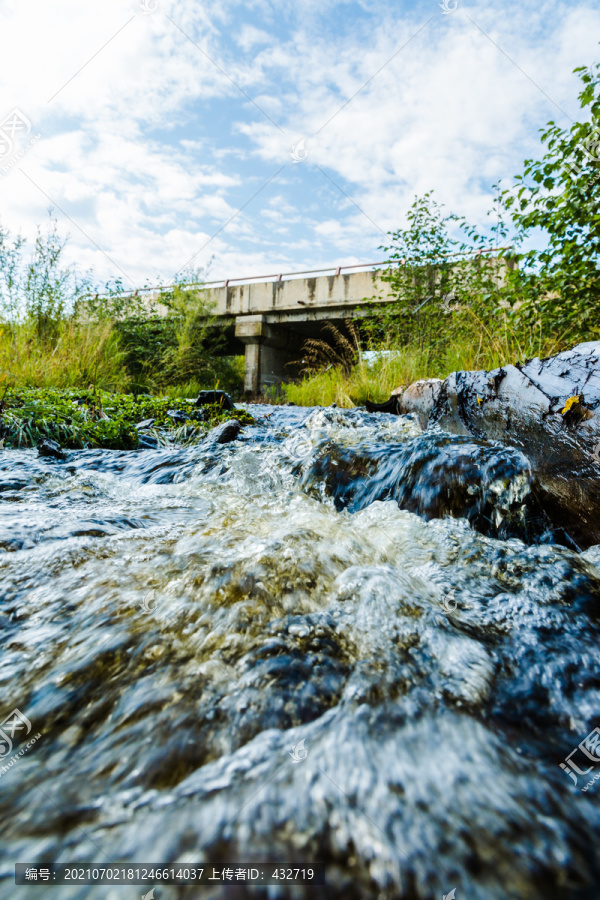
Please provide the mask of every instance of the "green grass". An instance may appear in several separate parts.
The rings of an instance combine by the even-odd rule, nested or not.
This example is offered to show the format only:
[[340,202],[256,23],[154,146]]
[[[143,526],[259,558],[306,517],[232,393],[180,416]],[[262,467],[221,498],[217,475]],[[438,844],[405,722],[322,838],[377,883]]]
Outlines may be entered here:
[[[198,409],[193,401],[179,399],[176,404],[169,398],[86,390],[18,388],[7,391],[0,403],[0,437],[5,448],[23,448],[34,447],[44,439],[54,440],[64,448],[75,449],[91,448],[118,449],[137,449],[139,442],[139,434],[135,426],[144,419],[154,419],[153,433],[161,443],[192,443],[203,437],[210,428],[229,418],[235,417],[243,424],[252,424],[253,418],[241,410],[229,413],[216,406]],[[174,406],[186,414],[186,422],[175,423],[166,413]]]
[[454,371],[483,369],[488,370],[536,356],[549,356],[565,348],[555,339],[541,339],[538,334],[519,335],[510,331],[505,316],[500,316],[490,324],[471,313],[462,331],[445,345],[419,347],[412,345],[396,348],[394,356],[379,359],[370,366],[362,359],[347,372],[340,367],[334,367],[306,376],[301,382],[283,385],[280,392],[282,400],[305,406],[327,406],[333,403],[346,408],[364,405],[365,401],[381,402],[389,398],[393,390],[422,378],[444,378]]
[[328,406],[335,402],[338,406],[346,408],[363,405],[367,399],[378,402],[388,399],[393,389],[399,386],[429,375],[429,368],[426,355],[413,350],[408,349],[399,351],[397,356],[379,359],[369,366],[365,361],[360,361],[347,374],[339,367],[330,369],[308,376],[298,383],[291,383],[283,386],[283,398],[298,405],[307,406],[319,405]]

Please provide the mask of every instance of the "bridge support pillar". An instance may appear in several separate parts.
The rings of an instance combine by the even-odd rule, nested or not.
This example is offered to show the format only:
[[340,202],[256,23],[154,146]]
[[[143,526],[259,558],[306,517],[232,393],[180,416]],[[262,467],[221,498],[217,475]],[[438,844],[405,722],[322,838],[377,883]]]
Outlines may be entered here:
[[287,329],[269,324],[264,315],[246,315],[236,318],[235,336],[245,344],[245,391],[248,396],[257,396],[265,392],[265,389],[291,379],[298,373],[296,363],[299,358],[304,338],[296,335]]

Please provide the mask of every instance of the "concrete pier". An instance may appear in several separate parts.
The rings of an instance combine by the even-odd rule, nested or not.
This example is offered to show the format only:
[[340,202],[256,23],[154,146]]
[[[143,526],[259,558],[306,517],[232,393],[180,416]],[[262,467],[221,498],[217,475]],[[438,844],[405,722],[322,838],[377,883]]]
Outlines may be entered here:
[[304,337],[289,329],[269,324],[265,315],[247,315],[236,318],[235,337],[245,345],[245,393],[254,396],[264,393],[265,389],[297,376]]

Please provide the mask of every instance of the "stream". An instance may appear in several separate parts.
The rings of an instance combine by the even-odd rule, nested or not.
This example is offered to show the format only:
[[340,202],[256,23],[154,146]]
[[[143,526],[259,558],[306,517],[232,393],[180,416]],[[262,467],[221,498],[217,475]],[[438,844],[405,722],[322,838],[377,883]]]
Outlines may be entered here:
[[[325,886],[160,886],[155,898],[235,897],[438,900],[454,891],[456,900],[594,900],[600,875],[600,781],[583,790],[600,768],[600,751],[571,757],[585,776],[560,765],[600,723],[600,546],[582,552],[544,513],[526,457],[516,450],[435,430],[423,434],[414,418],[349,410],[250,405],[255,421],[233,443],[141,451],[69,451],[66,461],[39,458],[34,450],[0,451],[0,719],[18,709],[32,729],[0,749],[0,898],[46,897],[42,884],[14,886],[15,862],[176,862],[219,867],[256,861],[298,866],[325,864]],[[50,897],[131,900],[150,890],[139,886],[53,885]],[[3,773],[3,766],[36,735],[40,737]]]

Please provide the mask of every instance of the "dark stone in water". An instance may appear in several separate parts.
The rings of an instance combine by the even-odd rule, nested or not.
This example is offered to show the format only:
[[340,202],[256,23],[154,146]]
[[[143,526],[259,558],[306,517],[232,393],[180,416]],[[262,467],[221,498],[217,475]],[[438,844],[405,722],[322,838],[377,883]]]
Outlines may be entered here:
[[224,410],[231,411],[235,409],[235,406],[229,394],[221,390],[214,390],[212,391],[204,390],[199,392],[196,402],[196,407],[219,404]]
[[66,460],[66,453],[60,449],[60,445],[56,442],[48,439],[40,442],[37,447],[38,451],[38,456],[42,457],[51,458],[62,460]]
[[397,416],[400,412],[399,405],[399,396],[392,396],[389,400],[382,403],[374,403],[367,400],[365,405],[368,412],[378,412],[389,413]]
[[143,434],[139,436],[139,441],[138,445],[139,449],[156,449],[160,446],[158,441],[155,436]]
[[333,497],[337,508],[357,512],[375,501],[395,500],[400,507],[429,519],[449,517],[464,518],[478,531],[491,537],[518,537],[529,543],[547,538],[577,549],[573,541],[560,529],[552,530],[550,521],[538,499],[529,461],[519,450],[479,440],[431,432],[400,444],[372,444],[365,448],[329,447],[317,460],[305,480],[305,485],[324,484],[326,492]]
[[220,424],[210,431],[205,440],[205,443],[225,444],[235,440],[239,433],[241,426],[240,422],[236,419],[232,419]]

